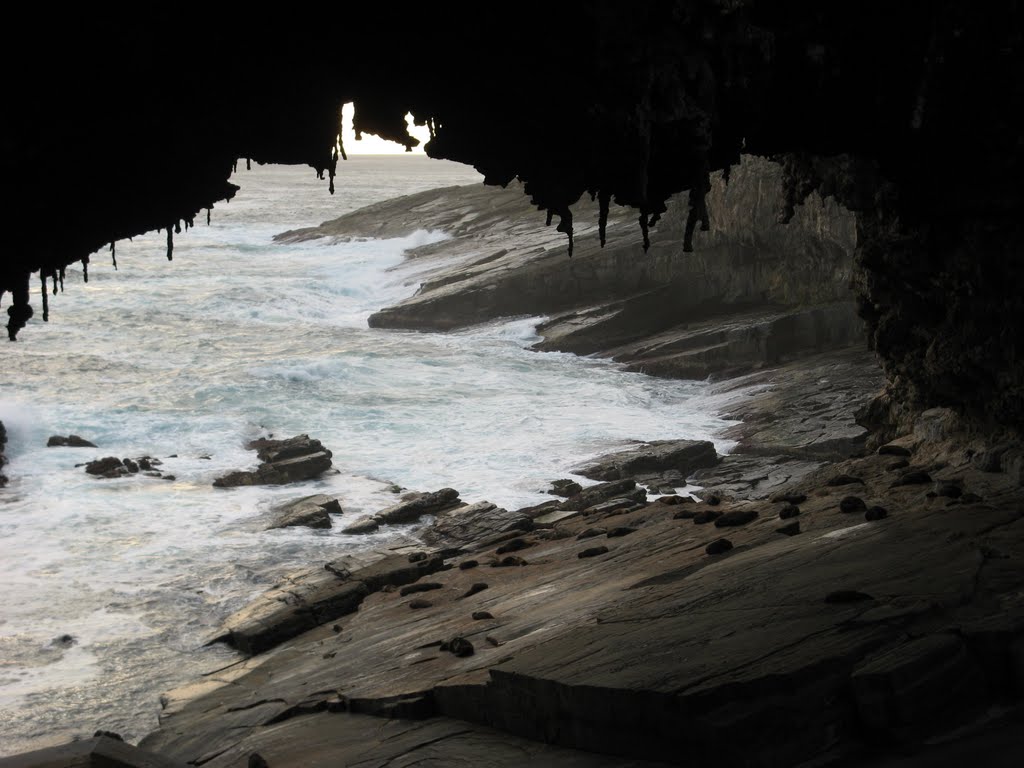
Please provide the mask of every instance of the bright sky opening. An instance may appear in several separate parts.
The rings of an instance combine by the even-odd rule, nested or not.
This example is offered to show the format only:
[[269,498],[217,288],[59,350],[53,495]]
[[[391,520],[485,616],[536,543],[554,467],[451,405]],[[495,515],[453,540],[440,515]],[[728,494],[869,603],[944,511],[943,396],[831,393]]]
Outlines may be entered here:
[[[354,106],[352,102],[344,104],[342,111],[342,138],[345,151],[349,155],[384,154],[407,154],[404,146],[368,133],[363,133],[361,140],[356,140],[353,126]],[[423,147],[429,139],[429,131],[426,126],[414,126],[412,113],[407,113],[405,118],[409,133],[420,141],[419,145],[413,148],[410,154],[424,154]]]

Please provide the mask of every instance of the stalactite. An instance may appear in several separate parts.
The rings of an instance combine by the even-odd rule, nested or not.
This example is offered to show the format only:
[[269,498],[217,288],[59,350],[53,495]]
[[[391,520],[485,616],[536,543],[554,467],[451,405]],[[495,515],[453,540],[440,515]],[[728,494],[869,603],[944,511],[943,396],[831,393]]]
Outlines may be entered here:
[[549,209],[546,214],[546,221],[545,226],[550,226],[553,220],[553,210]]
[[88,265],[90,262],[89,256],[86,256],[81,259],[81,261],[83,268],[83,282],[88,284]]
[[9,320],[7,326],[10,341],[15,341],[19,330],[24,327],[27,322],[34,314],[29,300],[30,286],[30,273],[26,272],[11,279],[7,286],[12,296],[12,304],[7,309]]
[[638,218],[638,222],[641,230],[643,243],[643,248],[644,254],[648,252],[650,246],[649,231],[648,215],[646,211],[641,211]]
[[48,322],[49,317],[48,298],[48,293],[46,279],[46,275],[41,272],[40,274],[43,311],[42,317],[44,322]]
[[56,270],[51,270],[47,276],[51,279],[52,283],[52,293],[55,297],[58,292],[58,283]]
[[335,178],[336,174],[338,157],[337,148],[332,148],[330,165],[328,169],[329,173],[329,193],[333,195],[335,192]]
[[65,268],[61,266],[59,273],[60,289],[63,294],[64,291]]
[[246,169],[247,171],[251,171],[251,158],[247,157],[246,160]]
[[237,173],[237,169],[238,163],[236,158],[233,163],[233,173]]
[[175,224],[174,229],[175,234],[181,234],[181,221],[177,220]]
[[601,247],[604,247],[606,240],[606,232],[610,201],[612,193],[602,190],[598,196],[599,204],[599,239]]
[[344,148],[342,137],[341,133],[339,131],[338,140],[338,149],[342,160],[347,161],[348,159],[346,152]]
[[167,229],[167,235],[166,256],[168,261],[173,261],[173,228],[169,226],[165,229]]
[[567,207],[559,210],[560,222],[555,230],[566,234],[568,238],[568,255],[571,259],[574,249],[574,240],[573,217],[570,209]]
[[116,253],[115,242],[111,241],[110,245],[110,249],[113,267],[117,271],[118,267],[116,259]]
[[206,220],[207,226],[209,226],[211,222],[211,208],[207,207],[209,208],[206,208]]

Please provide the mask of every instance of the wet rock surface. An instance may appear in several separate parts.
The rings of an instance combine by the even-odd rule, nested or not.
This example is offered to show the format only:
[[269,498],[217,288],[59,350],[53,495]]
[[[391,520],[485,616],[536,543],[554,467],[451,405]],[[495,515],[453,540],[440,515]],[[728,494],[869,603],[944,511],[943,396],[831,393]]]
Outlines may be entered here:
[[266,528],[271,529],[300,526],[318,529],[332,528],[331,514],[342,514],[342,508],[337,498],[321,494],[304,497],[277,507],[274,511],[274,521]]
[[332,467],[332,453],[318,441],[304,434],[282,440],[261,439],[250,442],[246,448],[256,451],[261,464],[253,471],[235,471],[214,480],[213,486],[225,488],[256,485],[278,485],[298,482],[315,478]]

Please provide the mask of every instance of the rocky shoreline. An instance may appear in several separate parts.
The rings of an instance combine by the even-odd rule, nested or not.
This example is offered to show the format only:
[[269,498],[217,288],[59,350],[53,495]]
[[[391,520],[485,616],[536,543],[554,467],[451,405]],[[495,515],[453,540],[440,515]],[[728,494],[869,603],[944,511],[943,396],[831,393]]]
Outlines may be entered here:
[[[595,228],[580,227],[571,261],[557,232],[536,233],[535,215],[520,193],[457,187],[389,201],[282,239],[404,236],[420,228],[443,228],[453,238],[414,250],[406,267],[422,285],[415,296],[370,318],[378,328],[449,330],[512,315],[547,315],[538,348],[612,357],[636,371],[668,377],[713,377],[712,403],[737,424],[721,436],[736,447],[722,456],[711,443],[682,440],[636,445],[577,470],[597,485],[554,479],[551,501],[509,511],[484,500],[464,502],[452,488],[410,495],[366,518],[344,522],[343,535],[391,531],[390,543],[355,556],[308,564],[229,618],[208,641],[227,643],[247,657],[161,697],[160,727],[133,749],[101,735],[74,750],[115,750],[125,765],[281,766],[418,764],[520,766],[524,759],[552,766],[844,766],[1014,765],[1024,742],[1024,508],[1024,451],[1012,438],[974,432],[950,410],[926,410],[901,436],[878,430],[871,420],[884,379],[866,349],[847,288],[855,239],[853,216],[812,195],[786,228],[776,224],[781,172],[767,161],[747,159],[707,195],[717,212],[703,252],[677,258],[683,229],[669,217],[639,270],[635,224],[621,213],[609,219],[607,248],[599,249]],[[260,468],[227,476],[220,486],[300,481],[330,467],[331,452],[306,435],[259,446]],[[272,525],[330,526],[341,508],[330,496],[306,496],[275,510]],[[46,765],[46,752],[0,761],[0,765]]]
[[[252,656],[164,696],[160,727],[139,745],[178,765],[245,766],[256,753],[270,766],[386,764],[419,758],[453,764],[519,765],[524,755],[552,766],[699,764],[734,765],[924,765],[969,751],[977,764],[998,765],[1019,741],[1024,670],[1024,621],[1019,452],[970,439],[951,411],[924,413],[913,433],[857,457],[825,462],[800,476],[773,485],[767,499],[703,491],[700,502],[676,494],[651,500],[632,478],[609,481],[548,505],[498,516],[484,503],[438,508],[384,550],[315,566],[291,577],[229,622],[227,639]],[[746,407],[764,418],[786,393],[778,388],[752,395]],[[727,458],[699,471],[707,482],[727,486],[735,475]]]

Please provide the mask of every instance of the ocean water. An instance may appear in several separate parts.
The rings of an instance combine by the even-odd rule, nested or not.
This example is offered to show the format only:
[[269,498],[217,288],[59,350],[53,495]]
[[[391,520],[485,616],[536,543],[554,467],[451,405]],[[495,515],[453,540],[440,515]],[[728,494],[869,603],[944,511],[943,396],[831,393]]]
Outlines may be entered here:
[[[395,502],[391,483],[416,491],[454,486],[468,502],[486,499],[511,508],[542,502],[550,480],[566,476],[579,463],[636,439],[713,438],[723,428],[701,383],[659,380],[624,372],[608,361],[529,351],[537,318],[516,319],[446,335],[368,329],[367,315],[416,291],[415,275],[402,265],[404,249],[444,238],[444,233],[421,231],[401,240],[274,244],[274,233],[315,224],[370,203],[423,189],[480,181],[473,169],[419,157],[356,157],[342,165],[335,197],[309,168],[258,167],[235,174],[242,189],[233,202],[216,206],[212,220],[176,237],[173,264],[165,260],[165,236],[156,233],[117,244],[118,271],[103,252],[93,256],[86,285],[79,265],[67,272],[66,292],[50,299],[50,323],[42,324],[40,308],[16,344],[4,344],[0,380],[0,418],[9,428],[10,487],[0,491],[0,544],[6,594],[0,606],[0,756],[109,729],[134,741],[156,726],[160,693],[237,658],[224,646],[202,647],[224,618],[287,572],[386,541],[395,530],[364,538],[307,529],[262,530],[272,505],[312,492],[337,495],[348,520]],[[337,472],[298,486],[222,490],[210,485],[219,474],[256,464],[244,442],[269,433],[284,437],[303,432],[319,438],[333,451]],[[94,479],[74,465],[105,455],[159,457],[175,482],[137,476],[113,480]],[[96,449],[45,448],[49,434],[80,434],[101,446]]]

